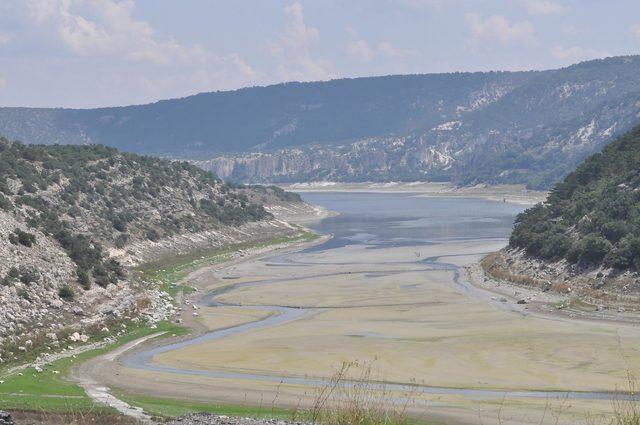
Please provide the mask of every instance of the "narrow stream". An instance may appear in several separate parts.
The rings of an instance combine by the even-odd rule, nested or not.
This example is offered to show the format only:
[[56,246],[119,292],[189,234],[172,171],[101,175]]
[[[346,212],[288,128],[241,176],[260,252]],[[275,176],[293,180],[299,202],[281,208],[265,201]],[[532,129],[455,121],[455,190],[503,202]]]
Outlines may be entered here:
[[[334,235],[329,241],[296,253],[278,254],[259,260],[270,266],[304,266],[314,264],[305,260],[305,255],[336,249],[352,245],[364,245],[368,251],[403,246],[422,246],[462,240],[501,241],[505,242],[516,214],[523,210],[522,206],[473,199],[429,198],[416,197],[409,194],[388,194],[318,193],[305,195],[307,201],[341,213],[339,216],[328,218],[312,227],[319,233]],[[308,308],[284,305],[243,305],[234,308],[258,309],[274,313],[260,320],[206,333],[195,338],[153,348],[125,356],[121,360],[125,366],[141,370],[218,378],[273,382],[316,387],[326,385],[327,380],[314,377],[248,373],[219,370],[195,370],[169,367],[153,363],[154,356],[171,351],[244,333],[273,327],[301,319],[323,309],[337,307],[327,306]],[[389,391],[502,398],[506,396],[513,397],[608,400],[640,400],[640,396],[623,393],[600,392],[522,391],[436,387],[432,386],[395,383],[379,383],[379,388]],[[410,262],[413,271],[447,270],[453,272],[452,284],[460,286],[463,292],[472,297],[470,286],[463,281],[457,265],[446,262],[454,254],[419,259]],[[340,276],[343,271],[315,276],[263,279],[229,286],[205,295],[198,301],[200,305],[221,308],[232,305],[223,303],[216,297],[243,287],[270,284],[313,277]],[[395,269],[384,273],[397,273]],[[349,263],[334,263],[343,266]]]

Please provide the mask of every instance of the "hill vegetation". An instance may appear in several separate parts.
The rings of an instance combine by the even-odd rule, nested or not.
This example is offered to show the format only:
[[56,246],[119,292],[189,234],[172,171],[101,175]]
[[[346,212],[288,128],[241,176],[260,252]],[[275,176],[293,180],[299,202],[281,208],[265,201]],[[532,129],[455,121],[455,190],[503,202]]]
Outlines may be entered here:
[[298,233],[298,229],[276,219],[266,210],[264,205],[301,205],[299,197],[274,187],[249,187],[226,184],[209,172],[188,163],[117,152],[114,148],[98,145],[29,145],[0,138],[0,315],[0,364],[47,342],[50,349],[62,339],[68,342],[87,341],[83,332],[145,313],[148,320],[155,321],[171,313],[172,305],[159,286],[141,280],[129,273],[127,266],[155,260],[163,255],[184,255],[235,244],[251,244]]
[[[262,206],[251,202],[241,191],[222,182],[213,175],[185,162],[174,162],[130,154],[120,154],[115,149],[102,146],[59,146],[27,145],[0,139],[0,208],[7,212],[23,214],[28,228],[37,229],[56,240],[77,266],[78,279],[86,286],[91,279],[104,286],[123,277],[123,271],[117,262],[106,258],[103,245],[122,248],[131,240],[147,239],[154,240],[184,231],[200,231],[212,226],[237,225],[266,218],[269,214]],[[9,236],[10,243],[30,247],[37,242],[36,236],[17,227]],[[149,207],[168,212],[157,217],[149,217]],[[180,197],[186,202],[179,208],[166,207],[176,204]],[[12,269],[5,278],[5,282],[17,273]],[[171,203],[167,204],[167,196],[173,196]]]
[[510,242],[511,247],[524,249],[528,255],[551,261],[565,260],[570,263],[591,267],[603,266],[611,269],[640,271],[640,127],[637,127],[604,148],[602,152],[592,155],[562,181],[554,187],[545,203],[536,206],[519,215]]

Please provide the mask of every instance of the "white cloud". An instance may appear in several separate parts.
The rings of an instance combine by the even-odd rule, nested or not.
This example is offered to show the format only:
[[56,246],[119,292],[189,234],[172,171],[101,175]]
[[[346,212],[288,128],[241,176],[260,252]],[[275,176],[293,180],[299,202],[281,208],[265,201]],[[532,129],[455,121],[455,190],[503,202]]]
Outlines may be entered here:
[[492,15],[485,19],[476,14],[466,14],[466,21],[472,35],[471,44],[477,44],[498,42],[504,45],[512,43],[521,42],[532,45],[536,43],[535,28],[529,21],[525,21],[512,23],[503,15]]
[[370,61],[376,58],[399,59],[407,57],[415,53],[412,50],[394,46],[390,42],[382,41],[372,46],[369,42],[358,37],[358,33],[351,27],[348,27],[344,30],[347,32],[348,36],[346,47],[347,54],[352,58],[364,61]]
[[9,43],[13,38],[10,34],[0,32],[0,46],[4,45]]
[[638,25],[633,25],[629,27],[629,29],[632,35],[638,41],[640,41],[640,24],[636,24]]
[[328,62],[321,59],[315,58],[312,54],[313,46],[320,40],[320,34],[317,29],[305,23],[302,5],[297,1],[284,8],[285,18],[285,27],[276,40],[268,44],[271,54],[280,61],[277,70],[281,78],[289,80],[318,80],[330,78],[331,74],[328,69]]
[[181,62],[205,59],[207,52],[198,45],[186,46],[169,37],[159,37],[149,23],[133,18],[135,4],[133,0],[28,0],[20,6],[15,6],[16,12],[24,16],[29,24],[57,40],[62,47],[77,55],[88,56],[109,54],[122,57],[135,61],[148,61],[165,64],[176,60]]
[[525,3],[525,7],[528,13],[532,15],[546,15],[561,14],[566,12],[566,7],[562,4],[556,1],[548,0],[527,0]]
[[[28,59],[30,66],[59,72],[59,78],[75,78],[85,84],[84,91],[94,93],[89,102],[127,103],[154,100],[160,98],[188,95],[200,91],[235,88],[256,83],[261,76],[235,52],[216,54],[197,44],[186,45],[169,36],[159,34],[148,22],[135,18],[135,0],[2,0],[0,7],[0,27],[5,22],[13,24],[15,34],[9,34],[11,41],[24,50],[35,50],[44,52]],[[76,106],[96,106],[84,103]],[[21,81],[17,70],[13,73]],[[113,72],[123,76],[121,80]],[[61,80],[57,86],[64,84]]]
[[602,51],[578,46],[564,47],[556,44],[551,50],[552,56],[565,62],[575,62],[608,57],[613,55],[606,51]]
[[6,78],[1,75],[0,76],[0,90],[1,90],[5,87],[7,82]]
[[368,42],[364,40],[351,40],[351,39],[347,41],[346,51],[351,58],[367,61],[373,60],[375,56],[374,49],[370,46]]
[[394,0],[401,5],[406,6],[412,8],[416,8],[433,7],[439,9],[443,6],[443,0]]
[[580,31],[575,25],[571,24],[564,24],[562,27],[562,33],[568,36],[575,36],[579,35]]

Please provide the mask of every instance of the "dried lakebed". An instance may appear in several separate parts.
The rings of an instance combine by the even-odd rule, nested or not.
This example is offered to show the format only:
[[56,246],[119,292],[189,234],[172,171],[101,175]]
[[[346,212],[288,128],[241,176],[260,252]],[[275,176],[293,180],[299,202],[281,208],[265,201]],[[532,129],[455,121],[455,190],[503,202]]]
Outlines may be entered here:
[[208,293],[200,299],[198,313],[211,330],[192,339],[146,349],[122,357],[120,376],[126,374],[130,380],[117,379],[115,386],[192,400],[258,403],[272,395],[285,405],[296,405],[312,398],[313,389],[322,386],[343,361],[373,362],[377,374],[374,386],[402,397],[406,393],[429,402],[431,412],[470,412],[478,402],[490,405],[518,399],[515,413],[534,410],[550,399],[572,400],[578,410],[588,405],[595,413],[605,410],[611,399],[629,397],[622,393],[627,369],[640,368],[640,329],[633,325],[601,323],[529,315],[511,305],[497,302],[465,283],[459,268],[504,245],[513,220],[521,206],[475,199],[422,198],[406,194],[369,194],[323,193],[305,195],[306,200],[342,213],[312,226],[320,233],[334,235],[330,241],[304,250],[253,259],[212,272],[205,280]]

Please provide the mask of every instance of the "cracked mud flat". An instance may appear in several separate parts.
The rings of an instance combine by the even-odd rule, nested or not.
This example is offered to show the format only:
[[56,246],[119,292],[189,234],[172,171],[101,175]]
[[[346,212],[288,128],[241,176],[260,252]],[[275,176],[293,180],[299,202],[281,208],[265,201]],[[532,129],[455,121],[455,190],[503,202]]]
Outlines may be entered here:
[[627,368],[640,369],[640,327],[620,323],[590,322],[529,314],[510,303],[493,302],[489,296],[465,283],[458,267],[475,262],[484,254],[502,247],[514,216],[523,207],[481,200],[420,198],[407,194],[308,194],[307,199],[343,213],[316,225],[319,232],[335,234],[333,240],[309,249],[253,259],[200,276],[198,285],[209,294],[200,300],[201,323],[212,331],[193,340],[141,351],[122,360],[124,366],[110,364],[108,371],[118,370],[121,378],[109,385],[162,396],[237,403],[294,405],[309,403],[317,388],[345,361],[370,362],[386,388],[400,398],[411,392],[411,412],[427,416],[477,424],[479,415],[491,417],[502,409],[503,423],[537,423],[550,404],[554,410],[571,405],[559,423],[575,423],[575,414],[607,412],[611,404],[609,392],[624,388]]

